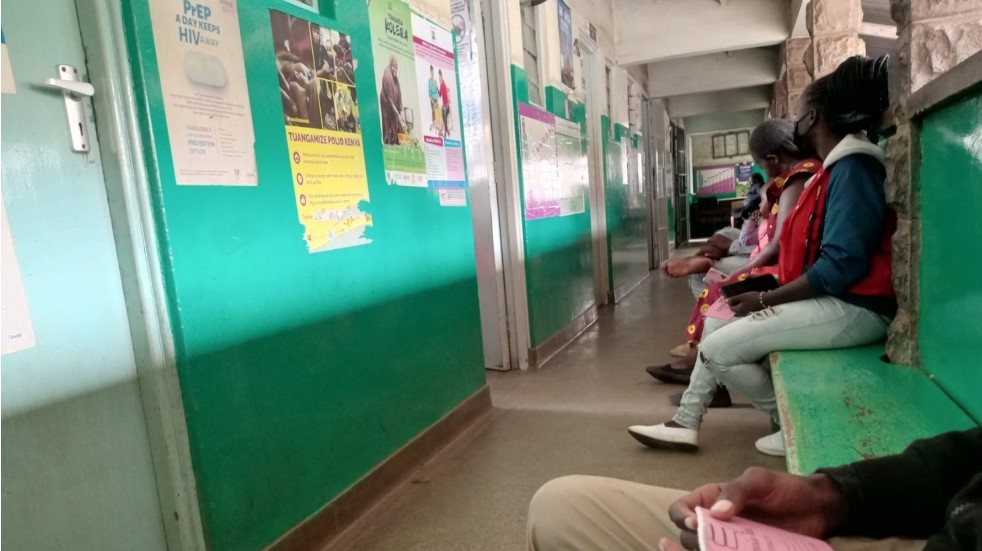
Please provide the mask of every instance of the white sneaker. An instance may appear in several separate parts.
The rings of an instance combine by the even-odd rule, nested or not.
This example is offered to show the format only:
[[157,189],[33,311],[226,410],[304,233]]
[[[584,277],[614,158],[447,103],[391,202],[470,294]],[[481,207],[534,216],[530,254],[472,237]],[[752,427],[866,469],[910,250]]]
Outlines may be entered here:
[[786,455],[782,430],[761,438],[757,440],[755,445],[757,450],[764,454],[772,456],[784,457]]
[[696,451],[698,447],[698,431],[686,428],[668,427],[664,423],[650,426],[636,425],[628,428],[628,433],[639,442],[649,447],[656,448],[672,448],[689,451]]

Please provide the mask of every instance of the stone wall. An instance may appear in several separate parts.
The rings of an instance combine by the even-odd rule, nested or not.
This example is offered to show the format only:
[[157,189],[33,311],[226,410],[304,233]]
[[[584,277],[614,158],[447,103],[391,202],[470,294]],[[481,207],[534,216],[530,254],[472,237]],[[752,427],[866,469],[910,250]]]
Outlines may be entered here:
[[898,26],[897,54],[892,60],[890,69],[892,114],[897,123],[897,133],[890,138],[887,148],[887,199],[898,215],[898,229],[893,239],[894,253],[893,279],[899,306],[898,314],[889,331],[886,351],[891,360],[897,363],[916,365],[919,361],[917,345],[917,330],[919,306],[919,263],[921,238],[919,208],[919,136],[906,111],[906,101],[910,94],[978,51],[982,50],[982,0],[891,0],[891,14]]

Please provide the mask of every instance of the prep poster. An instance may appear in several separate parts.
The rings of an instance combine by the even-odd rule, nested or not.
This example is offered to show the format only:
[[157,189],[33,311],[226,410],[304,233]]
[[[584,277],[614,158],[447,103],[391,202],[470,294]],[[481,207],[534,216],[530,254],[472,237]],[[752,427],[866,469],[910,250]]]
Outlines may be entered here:
[[380,108],[384,163],[387,182],[392,185],[427,187],[427,168],[422,135],[424,116],[420,111],[420,102],[412,27],[412,12],[408,5],[399,0],[375,0],[369,4],[369,16]]
[[452,33],[414,13],[412,17],[412,24],[415,53],[416,80],[418,87],[418,97],[422,99],[419,109],[422,124],[423,144],[426,162],[426,178],[428,187],[464,187],[466,183],[464,172],[464,158],[460,130],[461,115],[458,108],[457,85]]
[[561,215],[561,192],[559,178],[555,116],[548,112],[535,106],[519,102],[520,146],[524,189],[525,219],[530,220]]
[[159,68],[165,115],[176,181],[180,185],[257,185],[254,131],[245,71],[236,0],[201,0],[177,2],[172,0],[149,0],[151,20]]
[[571,89],[575,88],[573,57],[573,48],[572,21],[571,10],[564,0],[557,0],[558,14],[558,21],[560,44],[560,58],[561,79],[564,85]]
[[583,149],[582,144],[580,125],[558,117],[555,119],[560,189],[560,215],[571,215],[585,212],[586,197],[589,184],[588,177],[588,161],[586,153]]
[[368,184],[360,121],[358,99],[354,76],[356,62],[352,57],[352,46],[348,35],[275,10],[270,10],[270,16],[289,155],[299,219],[304,228],[304,238],[310,253],[366,244],[370,242],[363,234],[372,217],[361,208],[369,201]]

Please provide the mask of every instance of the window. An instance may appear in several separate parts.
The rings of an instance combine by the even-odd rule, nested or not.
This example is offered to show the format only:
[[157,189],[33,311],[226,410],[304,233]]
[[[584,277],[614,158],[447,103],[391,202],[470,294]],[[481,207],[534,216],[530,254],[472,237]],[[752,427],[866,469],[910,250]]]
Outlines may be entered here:
[[522,39],[524,59],[524,67],[527,74],[529,101],[539,105],[543,105],[540,88],[540,80],[539,59],[537,35],[537,20],[535,8],[524,4],[522,8]]

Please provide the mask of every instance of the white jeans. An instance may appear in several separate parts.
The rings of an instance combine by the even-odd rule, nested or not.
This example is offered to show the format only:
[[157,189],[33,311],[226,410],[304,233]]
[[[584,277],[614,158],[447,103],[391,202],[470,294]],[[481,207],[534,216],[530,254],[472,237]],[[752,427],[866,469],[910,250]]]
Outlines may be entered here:
[[778,422],[776,401],[770,374],[760,363],[772,351],[787,350],[833,349],[864,345],[880,339],[885,335],[890,321],[887,317],[828,296],[780,305],[726,322],[707,316],[696,365],[673,421],[685,427],[698,429],[716,390],[716,380],[747,397],[759,409],[771,415],[773,421]]

